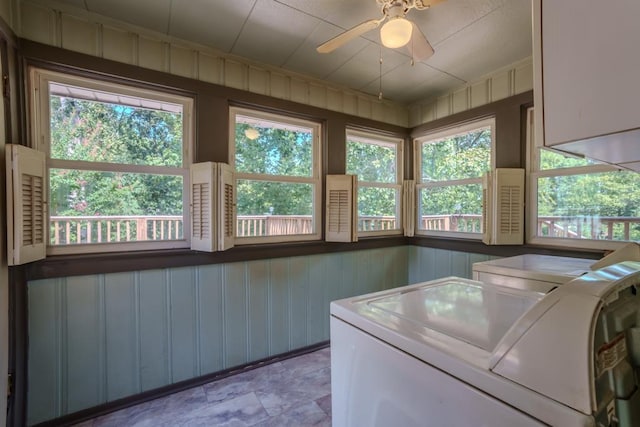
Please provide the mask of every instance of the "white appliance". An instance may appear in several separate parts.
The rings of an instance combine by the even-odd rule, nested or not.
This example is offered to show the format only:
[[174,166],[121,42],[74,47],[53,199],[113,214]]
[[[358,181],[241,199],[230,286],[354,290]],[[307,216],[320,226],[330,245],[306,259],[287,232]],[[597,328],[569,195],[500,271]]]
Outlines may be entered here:
[[554,288],[586,273],[591,271],[591,266],[596,260],[567,257],[531,254],[527,254],[474,263],[472,267],[473,279],[483,282],[522,289],[532,290],[546,293]]
[[405,427],[476,426],[506,427],[529,426],[640,426],[640,294],[640,263],[625,262],[583,275],[547,294],[452,277],[331,302],[331,347],[332,421],[334,427],[357,426],[401,426]]

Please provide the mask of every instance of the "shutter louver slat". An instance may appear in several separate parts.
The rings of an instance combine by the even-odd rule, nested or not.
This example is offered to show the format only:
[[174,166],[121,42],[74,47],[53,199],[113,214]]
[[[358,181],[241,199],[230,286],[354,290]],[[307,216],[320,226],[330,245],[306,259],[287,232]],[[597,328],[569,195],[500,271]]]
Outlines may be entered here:
[[191,195],[192,199],[192,215],[191,219],[192,229],[192,237],[197,238],[202,238],[202,206],[201,199],[202,193],[201,184],[192,184],[192,191]]
[[224,215],[224,233],[225,237],[234,237],[233,216],[234,212],[233,211],[233,185],[225,183],[224,188],[224,204],[225,208],[223,213]]
[[348,190],[329,190],[330,195],[329,200],[330,205],[329,210],[329,231],[338,233],[343,232],[349,228],[349,217],[348,212],[349,208],[348,203]]
[[500,195],[501,204],[500,209],[501,213],[500,222],[500,233],[519,233],[521,226],[518,212],[518,208],[520,197],[520,189],[516,186],[501,186]]
[[218,216],[217,220],[218,230],[217,250],[223,251],[232,248],[235,242],[235,226],[236,222],[235,201],[235,177],[233,169],[229,165],[222,163],[217,163],[217,190],[218,194],[217,198],[218,208],[216,213]]
[[326,186],[326,217],[325,240],[337,242],[350,242],[357,241],[357,183],[355,175],[327,175]]
[[7,143],[6,147],[7,191],[7,220],[8,248],[7,252],[9,265],[20,265],[46,257],[46,203],[45,176],[46,170],[44,153],[22,146]]
[[524,240],[523,220],[524,216],[524,170],[516,168],[498,168],[492,173],[486,174],[483,178],[483,242],[487,244],[522,244]]
[[215,250],[215,244],[213,224],[212,220],[214,203],[212,195],[214,177],[211,163],[199,163],[191,165],[191,249],[211,252]]
[[211,237],[210,220],[210,214],[211,210],[210,203],[209,185],[205,183],[192,184],[193,198],[193,216],[192,220],[193,236],[199,239],[207,239]]
[[233,247],[235,235],[234,230],[235,219],[234,188],[234,174],[230,166],[222,163],[204,162],[191,165],[191,218],[192,222],[191,249],[210,252],[224,250]]

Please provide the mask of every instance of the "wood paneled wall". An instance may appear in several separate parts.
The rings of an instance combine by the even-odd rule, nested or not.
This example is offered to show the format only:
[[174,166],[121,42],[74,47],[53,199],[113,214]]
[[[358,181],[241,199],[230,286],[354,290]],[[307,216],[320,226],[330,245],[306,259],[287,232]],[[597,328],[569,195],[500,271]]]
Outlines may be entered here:
[[409,107],[409,127],[413,127],[497,101],[519,94],[533,90],[533,66],[531,57],[501,70],[497,70],[490,75],[476,82],[471,83],[459,89],[426,102],[416,103]]
[[272,67],[258,64],[147,30],[116,22],[60,5],[60,10],[50,9],[36,2],[25,0],[19,3],[19,19],[13,27],[20,37],[90,55],[260,94],[405,127],[412,127],[531,90],[533,86],[533,65],[530,57],[462,87],[452,92],[407,107],[341,87],[329,85],[325,82]]
[[29,374],[28,421],[30,425],[138,393],[321,342],[329,339],[329,303],[333,300],[408,284],[409,246],[382,249],[181,268],[38,280],[29,283]]
[[139,28],[107,20],[96,15],[91,15],[60,6],[60,10],[51,9],[35,2],[20,1],[20,20],[16,32],[22,37],[33,41],[128,64],[260,94],[405,127],[408,127],[408,112],[405,107],[376,97],[339,87],[308,77],[287,72],[278,68],[257,64],[198,45],[179,40]]
[[29,374],[28,421],[30,425],[111,401],[324,341],[329,339],[329,303],[334,300],[447,276],[471,277],[471,263],[492,258],[488,256],[421,247],[403,246],[389,248],[194,267],[38,280],[29,283]]

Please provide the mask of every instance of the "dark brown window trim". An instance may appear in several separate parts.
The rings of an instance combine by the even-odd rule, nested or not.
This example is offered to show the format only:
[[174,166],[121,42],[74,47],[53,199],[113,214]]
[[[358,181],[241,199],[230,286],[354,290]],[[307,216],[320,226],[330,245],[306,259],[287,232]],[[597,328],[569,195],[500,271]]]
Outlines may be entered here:
[[472,253],[502,257],[530,254],[550,255],[559,256],[593,259],[599,259],[604,255],[604,251],[600,250],[590,250],[586,249],[582,250],[566,247],[550,247],[534,245],[486,245],[481,241],[451,238],[437,238],[422,236],[417,236],[410,239],[410,244],[414,246],[427,247],[452,251]]
[[366,238],[354,243],[332,243],[320,241],[312,242],[266,244],[240,246],[221,252],[205,253],[186,249],[182,250],[137,251],[113,253],[53,256],[18,268],[24,268],[26,281],[75,276],[137,271],[156,269],[187,267],[301,256],[412,245],[454,251],[505,257],[529,253],[598,259],[602,257],[603,251],[578,250],[569,248],[551,248],[531,245],[513,246],[487,246],[483,242],[458,239],[433,238],[420,236],[411,238],[399,236],[395,237]]
[[[433,130],[487,117],[496,117],[496,135],[504,143],[497,146],[497,167],[518,167],[522,165],[524,152],[521,123],[522,109],[533,103],[533,96],[531,91],[439,119],[410,129],[258,94],[108,60],[26,40],[20,39],[19,44],[24,66],[34,65],[53,70],[107,80],[116,83],[138,85],[194,97],[196,101],[196,138],[195,161],[228,161],[228,107],[234,105],[319,121],[325,125],[323,140],[323,169],[328,173],[345,173],[345,150],[344,135],[347,128],[366,130],[405,138],[407,177],[412,176],[411,145],[409,134],[414,137]],[[417,237],[409,238],[395,237],[365,238],[356,243],[327,243],[321,241],[242,246],[223,252],[205,253],[188,250],[163,250],[55,256],[22,267],[28,280],[95,274],[214,264],[368,249],[407,245],[424,246],[459,251],[504,256],[520,253],[541,253],[601,256],[602,251],[583,251],[539,247],[526,245],[517,247],[487,246],[480,242],[452,239]],[[514,140],[522,143],[513,144]]]
[[362,239],[354,243],[338,243],[319,241],[310,242],[263,244],[237,246],[226,251],[212,253],[193,251],[188,249],[174,250],[137,251],[95,254],[64,255],[52,256],[23,266],[27,280],[33,280],[62,277],[169,268],[185,267],[300,256],[408,245],[408,239],[401,236],[397,237],[373,238]]

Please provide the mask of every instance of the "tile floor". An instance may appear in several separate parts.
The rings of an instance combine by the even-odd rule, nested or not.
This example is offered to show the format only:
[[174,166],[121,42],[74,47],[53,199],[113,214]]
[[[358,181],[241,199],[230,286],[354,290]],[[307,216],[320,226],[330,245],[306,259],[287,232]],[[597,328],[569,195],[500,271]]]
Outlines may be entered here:
[[276,427],[331,426],[330,349],[325,348],[298,357],[284,360],[200,386],[115,412],[81,423],[76,427],[131,426],[141,427],[180,426],[208,426],[243,427],[247,426]]

